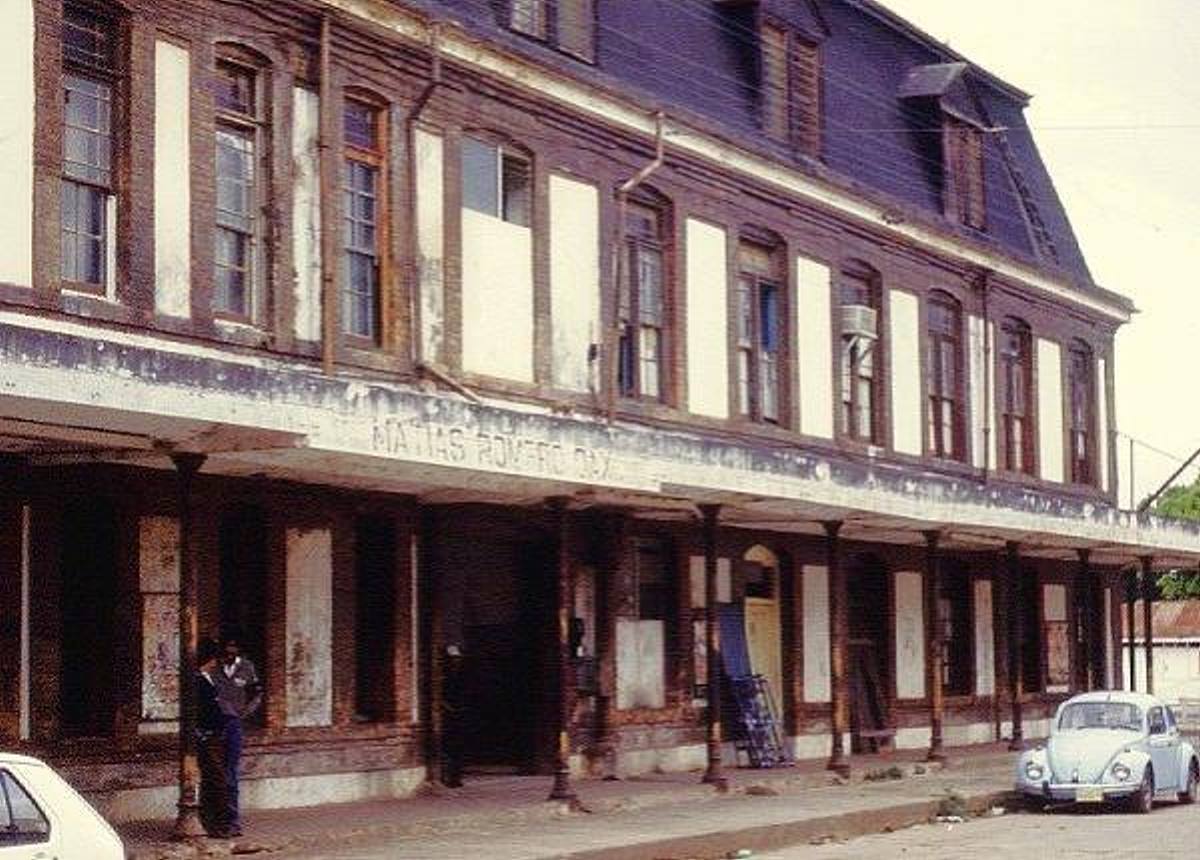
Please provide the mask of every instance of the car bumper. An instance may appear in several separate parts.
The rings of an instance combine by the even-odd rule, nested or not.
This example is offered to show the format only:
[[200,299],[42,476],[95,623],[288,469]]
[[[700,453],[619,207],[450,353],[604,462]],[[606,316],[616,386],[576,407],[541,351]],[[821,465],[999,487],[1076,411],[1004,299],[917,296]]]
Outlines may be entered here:
[[1094,784],[1076,783],[1056,784],[1045,781],[1039,783],[1021,782],[1017,783],[1017,790],[1029,797],[1035,797],[1054,802],[1106,802],[1126,798],[1136,793],[1139,788],[1138,783],[1106,784]]

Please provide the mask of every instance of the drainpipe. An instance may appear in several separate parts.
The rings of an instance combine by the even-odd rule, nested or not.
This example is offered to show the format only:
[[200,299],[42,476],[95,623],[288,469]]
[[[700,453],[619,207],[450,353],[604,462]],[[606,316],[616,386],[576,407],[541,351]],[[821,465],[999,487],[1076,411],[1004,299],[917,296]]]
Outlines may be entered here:
[[614,287],[612,293],[614,301],[612,325],[609,329],[607,351],[609,360],[606,376],[607,398],[606,410],[607,420],[611,423],[614,418],[619,380],[620,304],[627,258],[624,250],[626,213],[629,195],[663,165],[665,156],[665,114],[659,110],[655,115],[656,129],[654,158],[617,189],[617,220],[613,252],[615,256],[613,268]]
[[417,227],[419,202],[417,184],[416,134],[419,119],[435,92],[443,83],[443,73],[441,48],[442,22],[429,23],[430,76],[408,115],[406,134],[409,216],[409,227],[406,238],[408,254],[411,262],[411,356],[414,366],[423,368],[424,362],[423,323],[422,316],[423,273]]
[[335,249],[333,243],[335,226],[332,208],[334,181],[331,160],[332,139],[334,130],[332,113],[333,87],[331,77],[331,15],[323,14],[321,18],[319,60],[319,124],[318,135],[321,241],[322,325],[322,354],[323,370],[326,375],[333,375],[336,352],[336,331],[337,323],[336,306]]
[[989,300],[991,283],[990,270],[985,270],[982,276],[982,300],[983,322],[984,364],[983,419],[983,454],[982,481],[987,483],[992,465],[990,459],[993,432],[992,417],[994,411],[993,378],[994,366],[993,357],[992,328],[990,319]]

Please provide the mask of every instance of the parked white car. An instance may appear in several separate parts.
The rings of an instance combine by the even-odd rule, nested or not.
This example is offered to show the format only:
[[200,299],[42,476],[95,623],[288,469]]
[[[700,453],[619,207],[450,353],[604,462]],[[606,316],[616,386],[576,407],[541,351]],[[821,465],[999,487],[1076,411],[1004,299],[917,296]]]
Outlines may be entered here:
[[125,851],[119,836],[93,807],[45,763],[30,757],[0,752],[0,860],[125,860]]
[[1151,811],[1155,798],[1169,797],[1185,803],[1195,803],[1200,792],[1200,761],[1192,744],[1181,736],[1171,709],[1153,695],[1125,692],[1095,692],[1078,695],[1063,703],[1058,709],[1048,741],[1022,753],[1017,763],[1016,788],[1028,797],[1051,802],[1101,803],[1115,801],[1126,802],[1132,810],[1143,814]]

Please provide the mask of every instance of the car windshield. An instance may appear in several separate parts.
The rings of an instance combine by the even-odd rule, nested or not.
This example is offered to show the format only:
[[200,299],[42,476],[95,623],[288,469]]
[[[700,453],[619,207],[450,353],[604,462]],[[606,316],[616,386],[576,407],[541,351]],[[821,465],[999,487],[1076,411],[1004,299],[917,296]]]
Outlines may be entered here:
[[1059,720],[1058,730],[1073,730],[1097,728],[1105,728],[1140,731],[1142,727],[1142,715],[1140,709],[1134,704],[1123,702],[1079,702],[1065,705]]

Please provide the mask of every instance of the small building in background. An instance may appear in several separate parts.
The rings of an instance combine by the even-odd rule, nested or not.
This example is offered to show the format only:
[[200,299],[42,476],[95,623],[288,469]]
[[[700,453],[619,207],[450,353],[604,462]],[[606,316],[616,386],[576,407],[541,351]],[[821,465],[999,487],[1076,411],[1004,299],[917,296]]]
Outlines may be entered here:
[[[1152,606],[1152,630],[1153,692],[1167,702],[1184,703],[1184,711],[1200,711],[1200,707],[1187,708],[1187,700],[1195,700],[1200,706],[1200,600],[1161,601]],[[1122,623],[1123,637],[1122,657],[1124,666],[1129,665],[1131,647],[1133,647],[1140,684],[1144,682],[1146,661],[1144,621],[1140,601],[1135,608],[1134,638],[1131,644],[1127,619]]]

